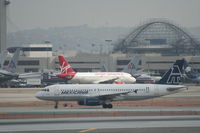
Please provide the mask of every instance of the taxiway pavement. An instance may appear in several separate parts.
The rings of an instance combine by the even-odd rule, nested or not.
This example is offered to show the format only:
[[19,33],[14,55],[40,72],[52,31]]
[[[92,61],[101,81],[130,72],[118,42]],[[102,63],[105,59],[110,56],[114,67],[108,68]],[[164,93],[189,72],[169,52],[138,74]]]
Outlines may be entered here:
[[11,132],[15,133],[20,132],[48,132],[53,131],[54,133],[67,132],[72,132],[70,133],[79,132],[96,132],[96,133],[104,131],[110,132],[111,131],[115,131],[118,133],[119,131],[130,132],[134,132],[139,129],[144,130],[150,128],[155,130],[160,129],[157,131],[163,131],[163,128],[173,129],[177,129],[175,130],[171,131],[175,133],[178,132],[183,128],[187,130],[190,129],[189,131],[193,133],[197,133],[198,130],[199,132],[200,126],[200,116],[138,116],[134,117],[107,117],[73,118],[68,118],[46,119],[26,119],[4,120],[0,120],[0,132]]

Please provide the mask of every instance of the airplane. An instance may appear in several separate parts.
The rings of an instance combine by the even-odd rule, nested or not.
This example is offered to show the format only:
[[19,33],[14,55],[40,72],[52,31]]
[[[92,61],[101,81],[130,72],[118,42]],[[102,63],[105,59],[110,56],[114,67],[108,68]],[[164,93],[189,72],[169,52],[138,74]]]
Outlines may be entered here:
[[19,56],[20,50],[18,47],[17,49],[10,60],[9,61],[8,65],[6,66],[2,65],[2,69],[0,69],[0,84],[4,84],[4,83],[13,79],[17,79],[19,75],[16,73],[16,68]]
[[[18,47],[10,60],[9,61],[8,65],[5,66],[4,63],[5,65],[4,61],[5,62],[4,58],[2,59],[1,63],[2,61],[2,69],[0,69],[0,85],[4,87],[11,86],[16,86],[22,82],[22,81],[27,79],[30,78],[41,78],[41,73],[39,72],[24,73],[20,73],[20,75],[17,71],[16,73],[17,64],[18,66],[18,61],[20,53],[20,47]],[[4,54],[3,58],[4,57],[5,57],[5,52]]]
[[58,108],[58,102],[61,101],[77,101],[78,105],[97,106],[102,105],[103,108],[112,108],[113,106],[111,103],[112,101],[141,100],[153,98],[171,94],[187,89],[187,87],[183,85],[177,85],[177,83],[180,83],[182,74],[181,75],[182,68],[180,64],[180,62],[183,66],[183,61],[179,60],[173,66],[170,70],[166,72],[160,81],[160,84],[60,84],[48,86],[36,93],[36,97],[41,100],[54,101],[55,103],[54,109]]
[[200,83],[200,73],[195,71],[189,66],[188,62],[184,59],[184,74],[183,74],[185,78],[196,83]]
[[151,76],[148,74],[142,71],[143,70],[138,67],[140,61],[140,57],[139,56],[135,56],[128,64],[129,65],[126,65],[122,71],[130,74],[134,77],[136,78],[136,83],[154,83],[160,80],[162,78],[159,76]]
[[68,62],[63,56],[58,56],[59,62],[61,69],[61,73],[56,75],[58,76],[56,77],[64,78],[71,81],[71,83],[88,84],[95,84],[112,83],[119,83],[117,82],[124,83],[134,83],[136,81],[134,77],[133,78],[130,74],[123,72],[75,72]]
[[[174,66],[170,68],[162,77],[158,82],[155,82],[155,84],[170,84],[177,85],[181,83],[182,83],[183,78],[183,74],[181,73],[183,73],[184,59],[180,59],[182,60],[176,60],[176,62],[172,65]],[[170,75],[172,76],[169,76]],[[166,78],[163,78],[164,77]]]
[[108,69],[104,63],[105,62],[100,61],[101,68],[101,72],[108,72]]

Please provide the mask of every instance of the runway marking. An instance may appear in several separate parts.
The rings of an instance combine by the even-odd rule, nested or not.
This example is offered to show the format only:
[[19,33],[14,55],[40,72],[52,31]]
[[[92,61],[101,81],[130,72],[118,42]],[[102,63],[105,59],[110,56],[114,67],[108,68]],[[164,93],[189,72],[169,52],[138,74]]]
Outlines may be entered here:
[[82,133],[92,131],[97,129],[95,128],[91,128],[87,129],[79,131],[80,132]]

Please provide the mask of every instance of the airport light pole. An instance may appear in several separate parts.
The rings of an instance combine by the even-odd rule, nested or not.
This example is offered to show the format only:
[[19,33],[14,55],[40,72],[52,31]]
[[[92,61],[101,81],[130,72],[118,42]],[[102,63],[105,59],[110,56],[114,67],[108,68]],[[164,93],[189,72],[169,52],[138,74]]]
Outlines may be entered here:
[[104,41],[107,43],[108,49],[108,55],[110,53],[110,49],[112,40],[108,39]]
[[7,30],[6,15],[6,6],[10,4],[11,3],[7,0],[0,0],[0,53],[2,53],[5,49],[6,51],[7,45],[7,41],[6,43],[7,37]]

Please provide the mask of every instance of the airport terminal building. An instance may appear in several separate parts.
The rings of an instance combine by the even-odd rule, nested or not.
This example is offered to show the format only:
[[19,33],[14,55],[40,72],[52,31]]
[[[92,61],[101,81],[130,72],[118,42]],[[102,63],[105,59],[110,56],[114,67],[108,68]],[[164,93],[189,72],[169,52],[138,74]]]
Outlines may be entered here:
[[[162,21],[152,21],[154,22],[149,22],[140,26],[133,31],[125,38],[114,44],[113,53],[107,54],[95,54],[81,53],[77,51],[53,51],[52,43],[48,42],[41,44],[31,44],[22,48],[22,52],[19,60],[17,69],[19,73],[30,72],[38,72],[46,70],[59,70],[59,68],[57,56],[61,54],[65,56],[69,61],[72,67],[77,71],[82,72],[86,72],[101,71],[103,65],[107,67],[108,71],[121,71],[126,64],[136,55],[140,55],[141,59],[139,66],[143,69],[151,74],[161,75],[178,59],[185,58],[189,63],[196,71],[200,72],[200,44],[198,40],[193,37],[184,30],[175,25],[168,22]],[[14,52],[15,48],[8,48],[9,52]]]
[[[94,72],[101,71],[103,65],[107,67],[108,71],[119,71],[123,70],[124,66],[128,64],[128,62],[135,56],[139,54],[136,54],[105,54],[101,55],[97,54],[89,54],[77,53],[76,55],[72,56],[65,56],[69,61],[69,62],[74,69],[79,72]],[[189,61],[190,64],[195,70],[200,72],[200,56],[196,55],[197,56],[164,56],[157,54],[147,54],[145,55],[141,55],[141,60],[139,66],[141,68],[152,74],[161,75],[178,59],[180,59],[184,58]],[[18,63],[17,70],[19,73],[30,72],[41,72],[47,70],[59,70],[60,68],[58,64],[57,54],[58,56],[59,54],[60,53],[55,53],[52,51],[44,51],[40,51],[41,55],[44,55],[39,57],[24,55],[23,56],[23,51],[19,59]],[[43,47],[47,45],[42,46],[41,44],[39,45]],[[27,53],[32,52],[31,50]],[[46,53],[49,52],[49,54]]]

